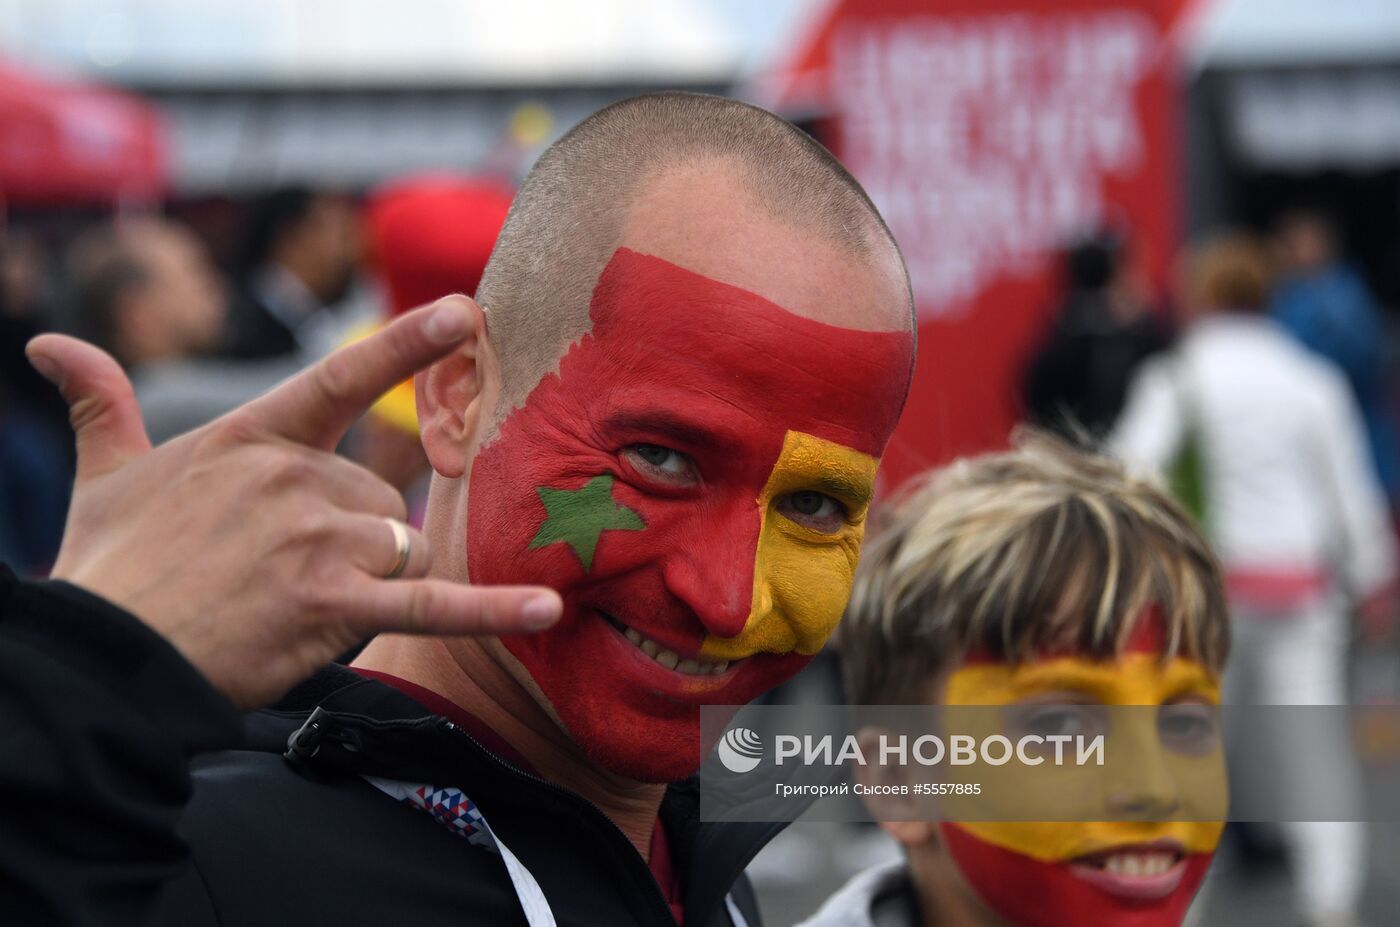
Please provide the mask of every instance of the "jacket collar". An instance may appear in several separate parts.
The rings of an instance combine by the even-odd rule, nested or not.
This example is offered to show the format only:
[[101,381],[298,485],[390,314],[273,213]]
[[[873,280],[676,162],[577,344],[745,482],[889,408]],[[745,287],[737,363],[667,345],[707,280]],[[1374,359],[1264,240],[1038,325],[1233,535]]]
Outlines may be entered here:
[[[290,692],[280,703],[245,718],[245,749],[280,753],[304,775],[312,778],[361,775],[426,782],[460,788],[482,807],[495,828],[500,826],[491,815],[493,795],[509,793],[512,806],[524,803],[530,794],[577,806],[580,813],[598,815],[600,834],[645,868],[646,862],[595,805],[569,790],[519,769],[397,689],[334,664]],[[682,873],[687,923],[706,924],[724,902],[724,897],[758,851],[785,827],[784,823],[708,822],[699,821],[699,785],[696,776],[668,787],[660,809],[677,873]]]

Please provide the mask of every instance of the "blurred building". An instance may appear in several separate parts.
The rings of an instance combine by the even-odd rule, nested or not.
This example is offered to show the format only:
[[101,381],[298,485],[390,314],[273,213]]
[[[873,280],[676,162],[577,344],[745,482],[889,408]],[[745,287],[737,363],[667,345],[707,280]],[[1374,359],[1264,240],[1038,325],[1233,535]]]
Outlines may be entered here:
[[493,169],[516,176],[554,136],[609,101],[657,87],[723,91],[753,55],[785,33],[811,0],[761,4],[611,0],[581,4],[534,2],[498,3],[427,0],[388,4],[364,0],[224,0],[178,5],[152,0],[121,3],[6,0],[0,3],[0,54],[62,62],[155,99],[168,124],[172,192],[180,199],[229,196],[290,184],[363,189],[392,177],[434,169]]
[[1236,224],[1261,227],[1300,207],[1324,211],[1337,221],[1345,251],[1360,262],[1383,303],[1400,307],[1400,76],[1400,4],[1386,0],[1219,0],[1206,4],[1187,35],[1188,221],[1192,231]]

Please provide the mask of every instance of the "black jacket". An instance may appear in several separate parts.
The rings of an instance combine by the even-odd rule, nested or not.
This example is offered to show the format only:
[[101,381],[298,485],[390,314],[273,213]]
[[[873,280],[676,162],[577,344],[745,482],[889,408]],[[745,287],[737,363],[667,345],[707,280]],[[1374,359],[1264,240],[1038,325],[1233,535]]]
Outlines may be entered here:
[[[7,925],[174,925],[198,927],[298,924],[431,925],[524,924],[521,907],[501,857],[453,834],[438,821],[377,791],[362,775],[457,786],[470,795],[495,832],[538,881],[559,925],[672,925],[673,918],[646,862],[621,832],[592,804],[497,758],[452,724],[396,690],[336,666],[323,671],[274,708],[242,719],[171,646],[128,613],[64,583],[19,583],[5,570],[0,577],[0,921]],[[694,783],[671,786],[661,809],[676,871],[683,875],[685,923],[691,927],[728,927],[727,892],[750,925],[758,925],[757,909],[741,871],[781,825],[700,823]]]

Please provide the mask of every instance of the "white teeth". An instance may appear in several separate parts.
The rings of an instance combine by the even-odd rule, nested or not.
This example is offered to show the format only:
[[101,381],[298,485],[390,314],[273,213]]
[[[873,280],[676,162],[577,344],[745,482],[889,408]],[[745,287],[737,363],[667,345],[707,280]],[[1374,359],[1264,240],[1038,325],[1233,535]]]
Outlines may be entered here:
[[1176,863],[1175,854],[1158,852],[1137,854],[1125,853],[1114,854],[1105,860],[1104,869],[1111,874],[1133,877],[1148,877],[1161,875],[1169,871]]
[[627,640],[660,665],[686,675],[720,675],[726,672],[730,665],[730,661],[711,662],[690,658],[683,659],[675,652],[662,647],[654,641],[646,637],[631,627],[623,626],[623,633]]

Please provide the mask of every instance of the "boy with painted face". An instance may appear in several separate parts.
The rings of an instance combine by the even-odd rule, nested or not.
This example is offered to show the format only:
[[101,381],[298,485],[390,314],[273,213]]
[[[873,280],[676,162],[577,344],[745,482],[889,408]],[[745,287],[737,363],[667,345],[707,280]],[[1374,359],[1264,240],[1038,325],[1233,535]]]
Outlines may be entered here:
[[[1184,512],[1161,491],[1127,476],[1118,464],[1034,435],[1009,452],[959,462],[939,472],[902,504],[889,527],[867,549],[841,634],[849,694],[860,705],[998,706],[1004,718],[1054,712],[1042,725],[1080,713],[1108,715],[1110,725],[1138,725],[1146,715],[1116,706],[1175,706],[1176,713],[1216,705],[1229,636],[1217,563]],[[1158,724],[1148,720],[1152,743],[1138,741],[1110,785],[1052,767],[983,766],[970,776],[1002,804],[998,820],[970,822],[978,799],[944,805],[946,820],[894,820],[874,812],[906,851],[906,861],[862,874],[829,901],[804,927],[879,925],[1178,927],[1207,871],[1224,825],[1205,817],[1223,810],[1223,765],[1214,738],[1205,750],[1157,741]],[[1006,821],[1005,809],[1019,802],[1042,808],[1084,807],[1085,816],[1037,823]],[[1123,737],[1110,734],[1109,761]],[[1053,802],[1035,792],[1058,788]]]

